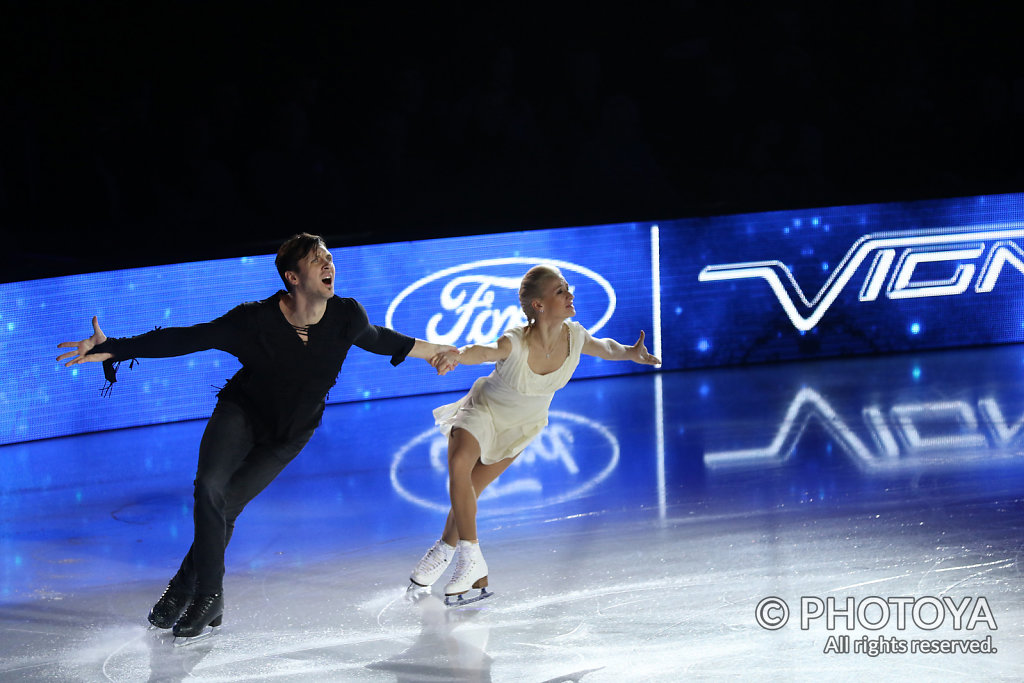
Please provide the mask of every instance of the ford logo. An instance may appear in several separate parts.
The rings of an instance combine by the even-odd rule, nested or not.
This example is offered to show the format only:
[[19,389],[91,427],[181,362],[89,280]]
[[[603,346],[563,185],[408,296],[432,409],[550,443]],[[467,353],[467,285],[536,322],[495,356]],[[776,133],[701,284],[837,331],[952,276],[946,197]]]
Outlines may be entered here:
[[[480,496],[480,517],[520,512],[524,509],[545,507],[582,497],[599,484],[617,467],[620,451],[618,440],[605,426],[579,415],[560,411],[550,411],[548,426],[526,449],[499,479],[486,488]],[[419,506],[444,513],[449,510],[447,452],[447,439],[434,427],[417,435],[393,455],[390,471],[392,486],[402,498]]]
[[490,344],[512,326],[524,324],[525,320],[519,304],[518,291],[522,275],[532,266],[543,263],[558,267],[562,272],[579,304],[581,322],[592,335],[606,324],[614,312],[616,304],[615,291],[607,280],[588,268],[565,261],[527,257],[510,257],[476,261],[444,269],[416,281],[401,291],[391,302],[386,313],[384,325],[392,329],[413,330],[423,329],[425,338],[430,342],[449,345]]

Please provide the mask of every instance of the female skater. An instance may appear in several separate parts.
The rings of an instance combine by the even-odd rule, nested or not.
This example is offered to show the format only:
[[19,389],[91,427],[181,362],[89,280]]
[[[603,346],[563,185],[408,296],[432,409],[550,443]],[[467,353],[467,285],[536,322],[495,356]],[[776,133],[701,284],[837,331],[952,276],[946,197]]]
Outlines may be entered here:
[[457,554],[456,569],[445,590],[447,604],[463,600],[462,595],[472,588],[485,588],[488,584],[488,570],[479,546],[476,523],[477,499],[485,487],[495,480],[542,430],[547,423],[548,411],[554,392],[566,385],[578,365],[581,353],[609,360],[629,360],[650,366],[661,363],[645,349],[643,331],[634,346],[624,346],[612,339],[594,339],[580,324],[569,319],[575,315],[574,297],[561,273],[556,268],[541,264],[530,269],[523,278],[518,294],[528,324],[508,330],[494,345],[474,345],[443,353],[446,364],[496,362],[495,371],[475,382],[466,396],[455,403],[437,408],[433,413],[442,433],[447,436],[451,508],[441,538],[429,549],[410,574],[412,583],[419,586],[432,586]]

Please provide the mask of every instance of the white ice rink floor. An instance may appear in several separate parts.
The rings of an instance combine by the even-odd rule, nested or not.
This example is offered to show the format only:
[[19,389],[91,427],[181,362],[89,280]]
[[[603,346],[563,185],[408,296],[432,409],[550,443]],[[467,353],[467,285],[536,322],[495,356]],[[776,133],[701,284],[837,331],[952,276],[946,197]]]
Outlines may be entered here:
[[444,508],[443,444],[432,433],[429,408],[451,396],[430,396],[331,407],[311,446],[241,517],[228,556],[224,626],[208,640],[175,649],[167,633],[146,630],[146,616],[190,541],[191,482],[202,421],[0,447],[3,573],[0,577],[0,678],[5,681],[520,681],[842,680],[1024,680],[1024,591],[1021,574],[1024,521],[1024,347],[998,348],[904,356],[576,381],[557,395],[546,435],[480,501],[480,532],[494,596],[473,606],[447,609],[442,602],[443,580],[430,593],[406,594],[409,569],[439,533]]

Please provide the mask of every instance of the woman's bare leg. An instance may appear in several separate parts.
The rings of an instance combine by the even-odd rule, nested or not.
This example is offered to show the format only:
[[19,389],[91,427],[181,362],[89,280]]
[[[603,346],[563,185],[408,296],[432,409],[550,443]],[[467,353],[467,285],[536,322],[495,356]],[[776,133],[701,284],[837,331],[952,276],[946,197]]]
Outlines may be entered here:
[[448,514],[442,539],[447,544],[455,547],[459,540],[477,541],[476,517],[477,509],[476,501],[482,491],[510,466],[516,457],[505,459],[490,465],[486,465],[480,461],[480,447],[474,436],[465,430],[457,428],[452,430],[449,439],[449,461],[450,493],[452,507]]

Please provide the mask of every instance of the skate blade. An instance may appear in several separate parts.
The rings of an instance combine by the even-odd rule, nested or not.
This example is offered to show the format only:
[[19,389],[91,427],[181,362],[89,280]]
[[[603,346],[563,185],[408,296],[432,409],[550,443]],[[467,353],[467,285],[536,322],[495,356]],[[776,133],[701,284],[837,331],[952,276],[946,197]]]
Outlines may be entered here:
[[419,600],[428,595],[432,595],[432,588],[428,586],[421,586],[412,582],[407,588],[405,592],[405,600],[414,602]]
[[481,588],[479,594],[473,597],[466,598],[465,594],[449,595],[445,595],[445,605],[449,607],[459,607],[475,603],[490,597],[495,593],[489,591],[485,588]]
[[173,644],[175,648],[188,646],[207,639],[219,632],[219,627],[207,626],[199,635],[187,637],[183,637],[175,636]]
[[430,587],[423,587],[413,583],[406,588],[403,598],[406,603],[417,603],[433,594]]

